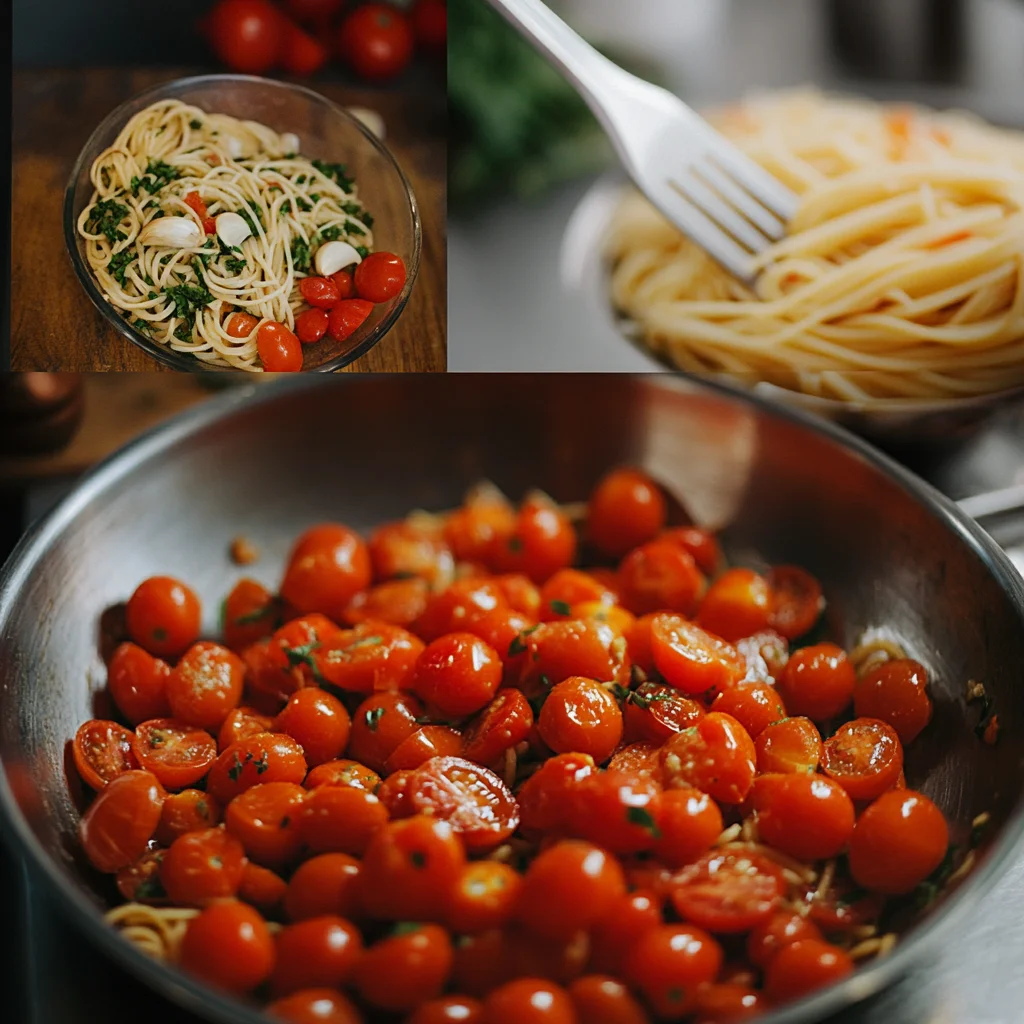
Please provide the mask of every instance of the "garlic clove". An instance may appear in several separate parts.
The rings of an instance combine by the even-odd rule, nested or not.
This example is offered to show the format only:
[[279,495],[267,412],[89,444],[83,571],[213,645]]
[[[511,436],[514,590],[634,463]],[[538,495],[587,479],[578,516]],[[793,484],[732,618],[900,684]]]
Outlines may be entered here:
[[299,155],[301,148],[301,141],[295,133],[288,132],[281,135],[280,140],[284,155],[291,154]]
[[218,215],[215,220],[217,236],[228,246],[240,246],[252,233],[250,226],[239,214],[232,212],[225,212]]
[[231,158],[236,160],[241,158],[244,154],[244,147],[242,141],[236,136],[226,134],[222,136],[223,142],[228,153]]
[[183,215],[156,219],[147,224],[139,233],[138,240],[141,244],[158,248],[184,248],[198,245],[202,241],[203,233],[200,227],[190,218]]
[[349,107],[347,112],[357,119],[373,134],[382,141],[385,137],[386,131],[384,119],[379,113],[371,109],[360,107]]
[[347,267],[361,262],[362,258],[353,246],[346,242],[334,240],[326,243],[317,250],[314,261],[317,272],[322,276],[329,276]]

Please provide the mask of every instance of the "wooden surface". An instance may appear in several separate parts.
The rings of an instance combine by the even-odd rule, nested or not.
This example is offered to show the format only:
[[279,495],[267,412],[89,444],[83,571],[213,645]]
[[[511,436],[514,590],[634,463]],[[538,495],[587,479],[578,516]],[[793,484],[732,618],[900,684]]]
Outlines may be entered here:
[[[62,198],[74,161],[94,127],[125,99],[162,82],[191,73],[188,69],[132,70],[81,69],[77,70],[20,70],[14,74],[13,138],[11,370],[86,371],[153,371],[166,369],[109,328],[76,279],[63,241]],[[409,178],[420,207],[423,224],[423,254],[419,275],[408,305],[398,322],[372,351],[344,369],[351,372],[443,372],[446,368],[445,126],[443,89],[418,89],[406,95],[395,91],[365,90],[327,81],[312,83],[318,91],[339,104],[375,108],[386,120],[387,144]]]

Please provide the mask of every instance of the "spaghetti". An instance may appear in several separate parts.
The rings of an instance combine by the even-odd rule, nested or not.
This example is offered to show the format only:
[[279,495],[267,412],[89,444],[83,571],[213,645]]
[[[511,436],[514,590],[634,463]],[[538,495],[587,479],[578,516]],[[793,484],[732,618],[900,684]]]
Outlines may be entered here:
[[[298,156],[299,140],[258,123],[210,113],[173,99],[155,103],[131,118],[113,144],[96,159],[90,172],[95,194],[77,220],[88,263],[107,301],[138,331],[176,351],[188,353],[207,364],[258,372],[257,336],[263,323],[278,322],[291,329],[304,305],[298,282],[310,273],[318,248],[329,241],[348,242],[362,258],[372,249],[372,216],[364,210],[344,166]],[[238,215],[249,231],[237,245],[226,242],[218,216],[226,212]],[[258,321],[242,338],[228,332],[231,313],[244,310]],[[165,218],[169,226],[152,227]]]
[[815,396],[869,405],[894,400],[917,402],[978,396],[1024,384],[1024,135],[991,127],[967,115],[895,108],[801,91],[750,99],[711,118],[716,127],[803,198],[787,236],[759,258],[760,277],[752,289],[742,285],[668,223],[641,196],[627,196],[616,213],[609,245],[612,299],[649,347],[687,372],[726,375],[750,384],[762,381]]

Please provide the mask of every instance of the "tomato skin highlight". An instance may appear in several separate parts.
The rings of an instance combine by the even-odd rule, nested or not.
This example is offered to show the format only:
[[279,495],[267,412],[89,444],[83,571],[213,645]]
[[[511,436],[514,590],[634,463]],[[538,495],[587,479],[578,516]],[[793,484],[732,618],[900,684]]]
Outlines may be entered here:
[[723,952],[719,943],[701,928],[688,924],[667,924],[656,926],[643,934],[626,956],[625,977],[645,998],[659,1018],[670,1020],[684,1016],[696,1005],[696,992],[700,985],[710,982],[719,974],[723,960]]
[[223,828],[218,827],[184,834],[176,840],[167,851],[160,868],[160,877],[169,899],[176,904],[188,906],[203,906],[235,895],[241,883],[245,864],[245,852],[241,843]]
[[537,725],[541,736],[551,749],[558,753],[576,752],[590,754],[598,764],[608,760],[622,738],[622,716],[618,705],[611,693],[595,680],[579,676],[571,676],[553,687],[541,710]]
[[589,538],[603,555],[621,559],[633,549],[654,539],[664,527],[667,515],[667,506],[660,488],[645,472],[636,469],[624,468],[608,473],[597,485],[591,494],[588,506],[587,529]]
[[355,987],[364,1000],[373,1006],[392,1011],[410,1011],[425,1000],[439,996],[451,971],[454,954],[448,933],[438,925],[424,924],[412,932],[381,939],[362,954],[354,981]]
[[768,628],[771,608],[771,590],[767,580],[750,569],[734,568],[726,571],[710,586],[701,604],[697,619],[701,627],[727,641],[734,642]]
[[929,723],[932,713],[932,703],[927,691],[927,672],[921,664],[910,659],[898,659],[884,663],[856,682],[854,701],[856,716],[879,719],[891,725],[904,745],[911,743]]
[[337,285],[330,277],[305,277],[299,281],[299,290],[303,298],[310,306],[324,310],[330,310],[342,299]]
[[190,647],[171,672],[167,684],[167,696],[172,716],[191,725],[208,730],[217,730],[231,711],[238,706],[242,695],[245,667],[238,655],[226,648],[208,641],[200,641]]
[[792,654],[778,681],[778,688],[791,714],[809,718],[816,722],[826,721],[840,714],[852,701],[856,684],[856,674],[844,651],[833,643],[822,643],[796,651]]
[[313,527],[303,533],[294,545],[280,590],[281,595],[303,615],[318,611],[334,622],[340,621],[349,602],[355,594],[367,588],[371,581],[371,568],[368,550],[364,542],[355,532],[340,524],[328,523]]
[[851,799],[839,784],[827,778],[800,773],[781,776],[758,805],[758,830],[765,842],[799,860],[814,861],[836,857],[846,846],[854,829],[854,808]]

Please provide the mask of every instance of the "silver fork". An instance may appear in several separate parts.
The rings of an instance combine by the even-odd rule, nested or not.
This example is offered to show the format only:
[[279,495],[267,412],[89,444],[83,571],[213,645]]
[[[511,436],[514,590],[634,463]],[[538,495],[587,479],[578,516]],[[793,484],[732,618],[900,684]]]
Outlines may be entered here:
[[740,280],[750,281],[755,275],[753,260],[774,242],[782,238],[798,204],[796,195],[722,136],[676,96],[623,70],[594,49],[540,0],[488,0],[500,13],[558,67],[584,98],[609,135],[627,172],[646,197],[679,229]]

